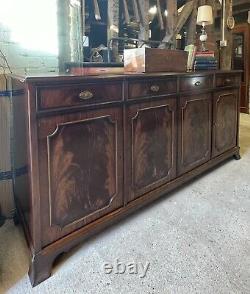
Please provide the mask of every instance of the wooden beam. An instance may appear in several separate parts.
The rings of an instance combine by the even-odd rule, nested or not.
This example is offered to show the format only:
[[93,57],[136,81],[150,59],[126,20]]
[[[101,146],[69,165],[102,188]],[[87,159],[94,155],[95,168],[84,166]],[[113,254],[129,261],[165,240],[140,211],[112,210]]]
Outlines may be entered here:
[[[177,17],[177,1],[175,0],[166,0],[166,6],[168,14],[167,16],[166,25],[166,35],[170,35],[169,36],[173,35],[175,27],[176,27]],[[173,46],[175,49],[176,45],[176,44],[174,44]]]
[[249,5],[249,0],[234,0],[233,2],[233,6],[237,6],[245,4]]
[[199,0],[199,4],[197,5],[201,6],[206,5],[206,0]]
[[[109,43],[109,40],[113,38],[118,37],[119,33],[119,0],[109,0],[108,3],[108,38],[107,42]],[[119,60],[118,51],[118,42],[113,42],[113,46],[112,49],[113,55],[112,57],[113,61],[117,62],[121,61]]]
[[148,12],[149,8],[149,0],[138,0],[139,13],[140,19],[140,24],[139,39],[144,40],[148,40],[149,38],[149,16]]
[[[210,5],[212,7],[213,11],[213,24],[206,27],[206,31],[208,36],[207,45],[207,49],[210,50],[215,51],[216,55],[218,53],[216,40],[215,27],[215,18],[216,12],[215,14],[216,8],[215,2],[218,0],[207,0],[207,5]],[[220,57],[218,56],[217,56],[218,58]]]
[[175,38],[176,34],[177,35],[184,25],[192,12],[193,8],[193,4],[194,0],[187,2],[181,12],[179,16],[178,17],[177,23],[175,28],[171,35],[170,36],[167,32],[163,40],[165,42],[172,42]]
[[59,64],[59,69],[60,71],[64,71],[65,67],[65,62],[69,62],[70,60],[70,47],[69,43],[70,39],[69,34],[69,28],[68,30],[69,24],[68,16],[69,14],[69,5],[67,5],[67,1],[66,0],[62,0],[61,2],[60,0],[60,5],[57,6],[58,14],[57,23],[58,21],[58,46],[59,52],[58,56]]
[[132,0],[132,5],[134,14],[135,20],[137,23],[140,23],[139,11],[138,8],[139,10],[137,0]]
[[129,25],[130,21],[130,17],[129,13],[127,0],[123,0],[122,2],[123,4],[123,8],[124,16],[125,24],[128,25]]
[[230,9],[230,0],[222,0],[225,1],[225,6],[226,8],[225,15],[222,20],[221,25],[223,29],[223,21],[224,19],[225,33],[225,38],[227,41],[227,46],[220,49],[220,66],[222,70],[231,70],[232,61],[231,63],[232,57],[232,31],[227,28],[227,23],[226,25],[227,19],[228,15],[229,17]]
[[187,45],[194,44],[196,43],[196,38],[197,24],[196,26],[197,20],[198,2],[198,0],[194,0],[193,6],[193,10],[190,17],[188,26],[187,37]]
[[68,0],[62,0],[57,4],[58,14],[57,12],[58,18],[57,17],[58,27],[59,54],[58,58],[59,62],[59,71],[65,71],[65,62],[79,62],[83,61],[82,33],[83,29],[82,22],[83,18],[82,17],[82,11],[81,7],[73,7],[69,5]]
[[156,0],[157,12],[158,23],[160,27],[161,30],[164,30],[164,25],[163,20],[161,7],[160,2],[160,0]]
[[236,15],[244,13],[248,13],[249,9],[250,11],[250,6],[249,8],[239,9],[241,10],[235,10],[233,11],[233,15]]

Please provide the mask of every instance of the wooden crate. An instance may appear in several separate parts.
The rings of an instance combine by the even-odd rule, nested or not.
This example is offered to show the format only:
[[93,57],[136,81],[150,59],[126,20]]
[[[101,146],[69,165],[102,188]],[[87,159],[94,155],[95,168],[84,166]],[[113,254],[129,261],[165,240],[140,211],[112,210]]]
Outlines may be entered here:
[[124,50],[124,71],[127,73],[133,72],[136,73],[143,73],[164,72],[185,72],[187,68],[187,60],[188,56],[187,52],[180,50],[172,50],[152,48],[137,48],[135,49],[128,49]]

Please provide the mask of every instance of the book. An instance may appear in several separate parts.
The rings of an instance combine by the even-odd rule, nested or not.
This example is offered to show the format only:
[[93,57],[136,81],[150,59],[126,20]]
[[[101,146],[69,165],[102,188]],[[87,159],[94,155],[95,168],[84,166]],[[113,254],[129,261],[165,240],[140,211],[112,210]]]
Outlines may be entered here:
[[195,68],[204,68],[202,69],[211,68],[217,68],[217,65],[195,65]]
[[215,55],[214,51],[197,51],[196,54],[194,64],[194,70],[215,70],[218,68],[217,63],[218,63],[215,57]]
[[195,60],[195,64],[217,64],[217,60]]
[[206,66],[194,65],[194,69],[195,71],[202,70],[204,71],[209,70],[217,70],[217,65],[211,65],[207,66],[206,64]]
[[195,60],[200,60],[198,61],[203,60],[216,60],[215,57],[205,56],[195,56]]
[[214,51],[199,51],[197,52],[196,53],[196,57],[214,57]]
[[214,51],[197,51],[197,54],[206,55],[214,54]]

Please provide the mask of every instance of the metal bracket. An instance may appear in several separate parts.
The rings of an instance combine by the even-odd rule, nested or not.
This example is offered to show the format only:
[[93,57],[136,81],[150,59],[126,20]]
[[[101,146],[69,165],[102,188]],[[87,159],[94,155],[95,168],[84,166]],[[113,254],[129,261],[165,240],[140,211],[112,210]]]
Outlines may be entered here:
[[0,97],[9,97],[22,95],[24,94],[24,90],[22,89],[18,89],[20,90],[10,90],[0,91]]
[[23,167],[18,168],[13,171],[0,171],[0,182],[3,181],[10,180],[16,177],[17,177],[27,174],[28,171],[28,167],[27,166],[23,166]]

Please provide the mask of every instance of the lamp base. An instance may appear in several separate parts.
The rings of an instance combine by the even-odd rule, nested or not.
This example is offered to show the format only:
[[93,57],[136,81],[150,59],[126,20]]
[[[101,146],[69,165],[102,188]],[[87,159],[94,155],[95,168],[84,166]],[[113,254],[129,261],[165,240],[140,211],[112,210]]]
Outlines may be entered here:
[[208,51],[208,49],[206,49],[206,42],[202,42],[201,45],[201,51],[204,52]]
[[201,50],[202,52],[207,51],[208,51],[206,48],[206,42],[208,38],[205,28],[205,26],[203,26],[201,32],[202,32],[200,36],[201,46]]

